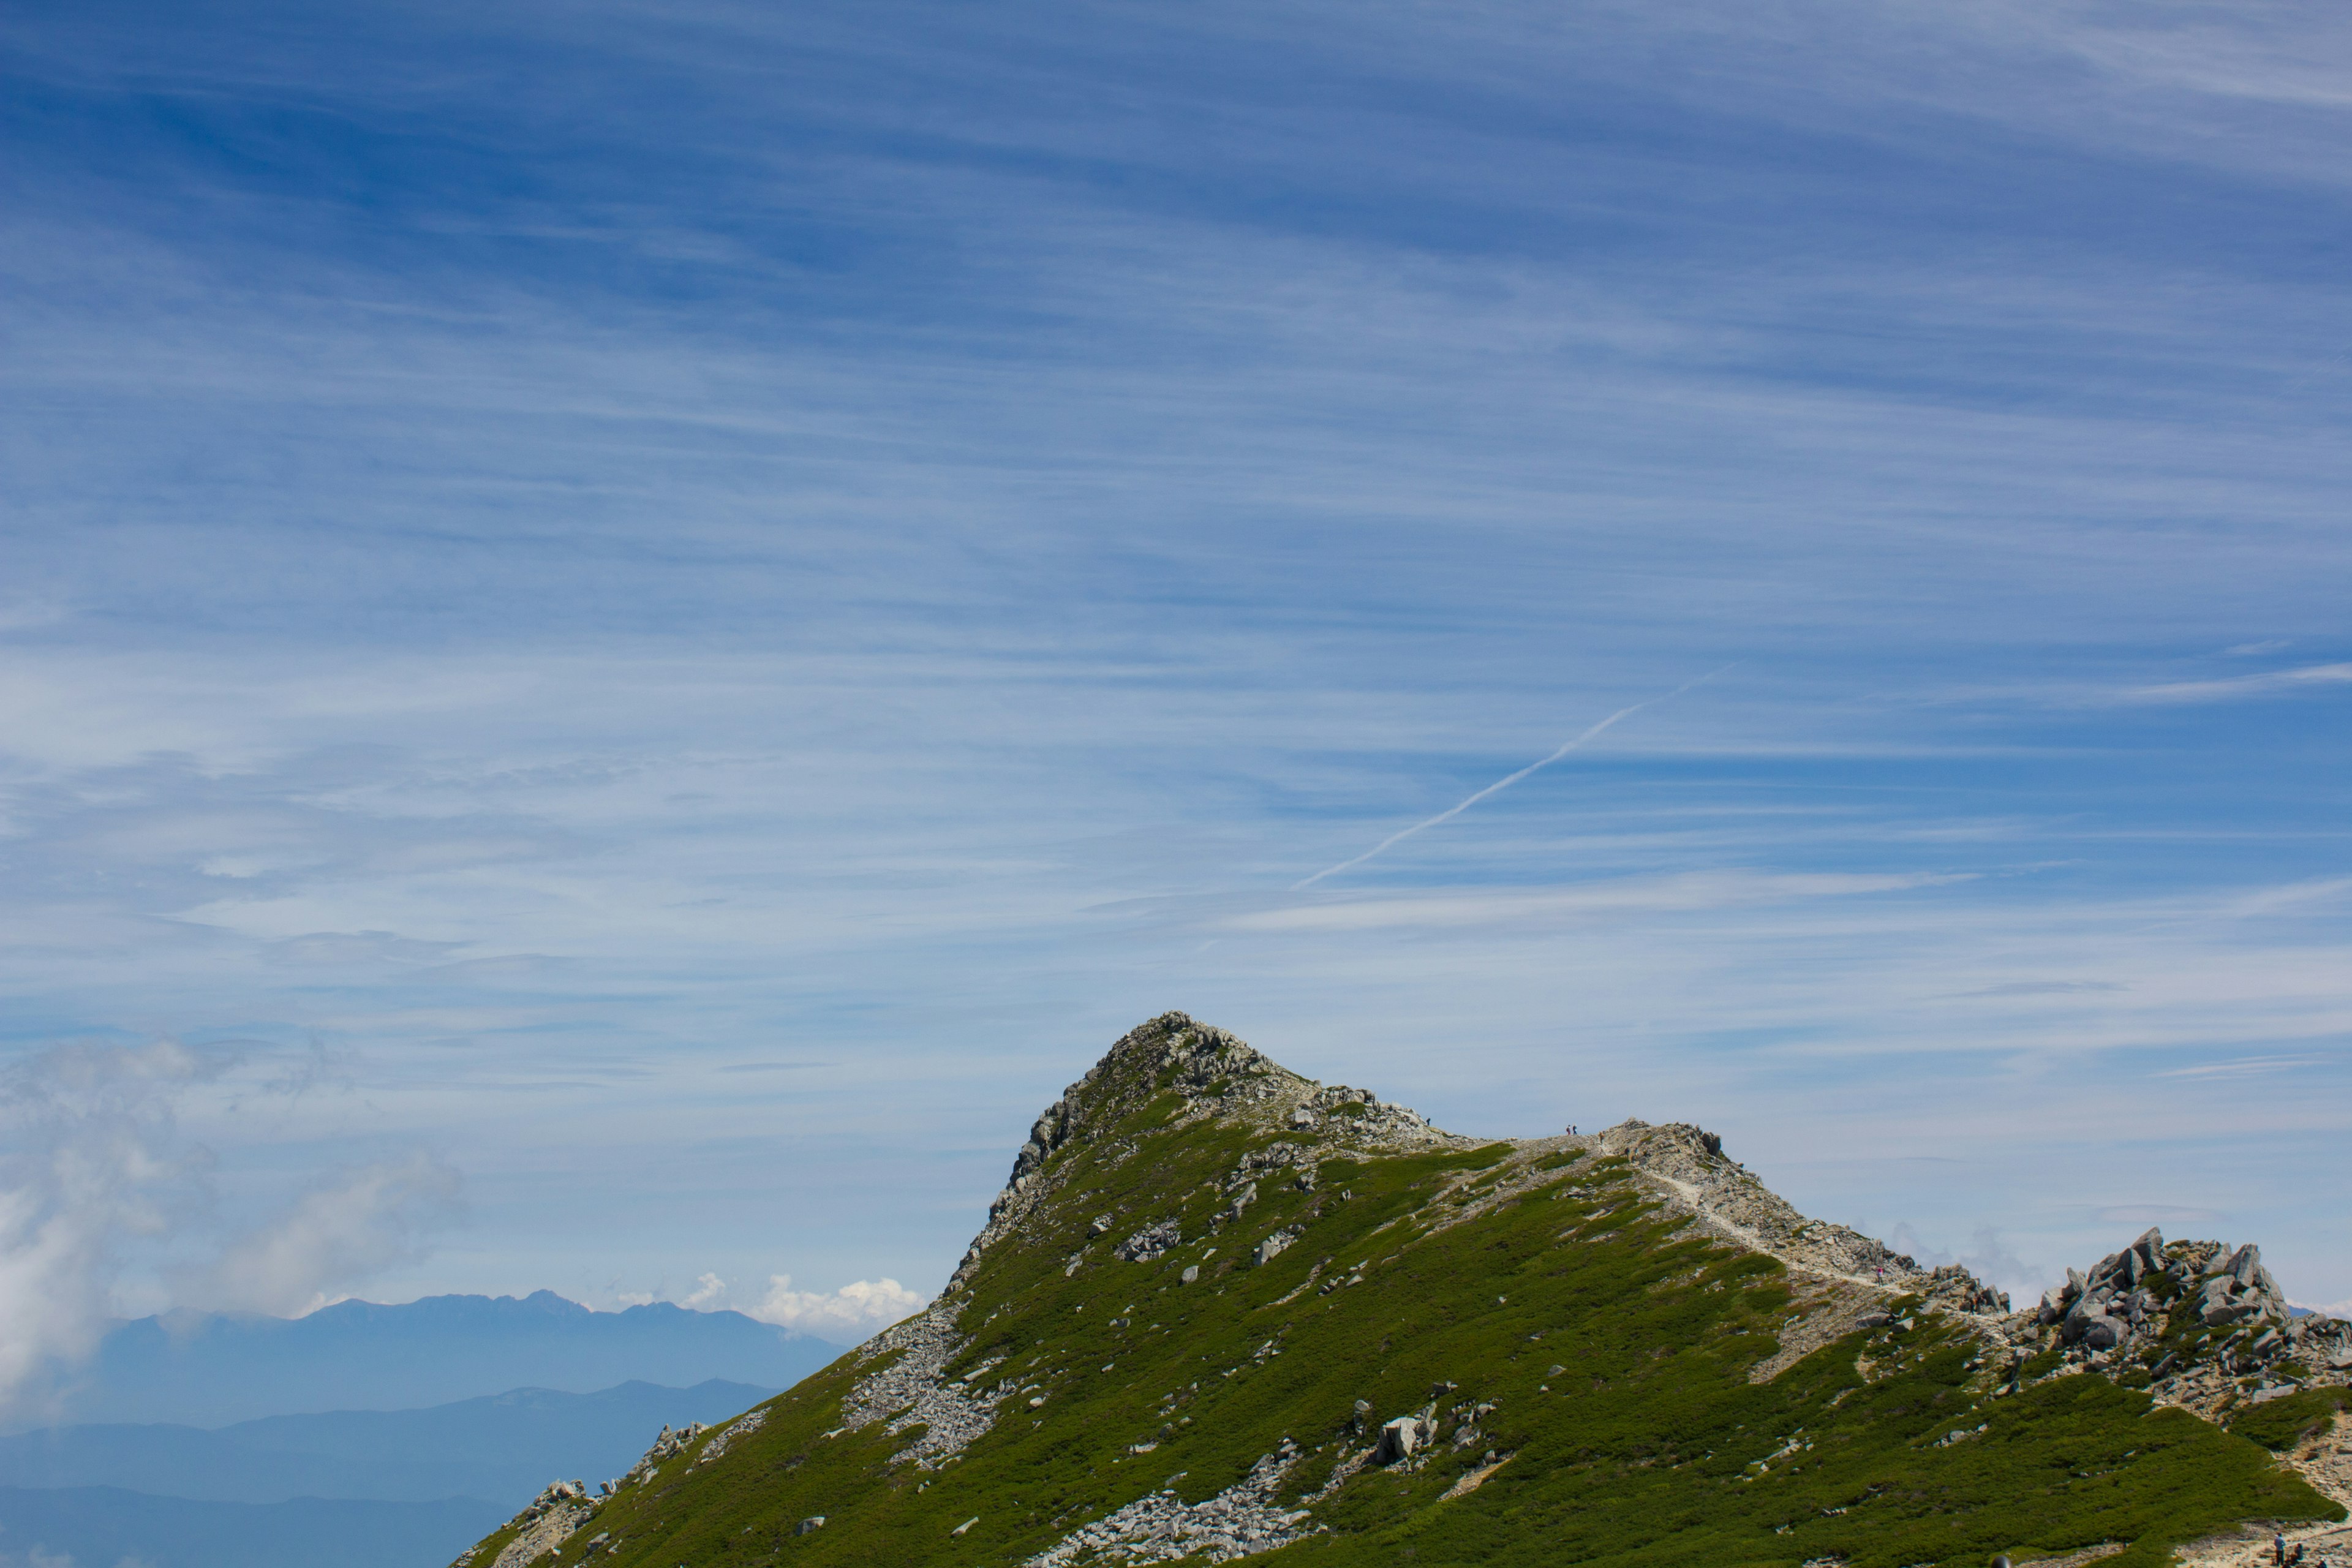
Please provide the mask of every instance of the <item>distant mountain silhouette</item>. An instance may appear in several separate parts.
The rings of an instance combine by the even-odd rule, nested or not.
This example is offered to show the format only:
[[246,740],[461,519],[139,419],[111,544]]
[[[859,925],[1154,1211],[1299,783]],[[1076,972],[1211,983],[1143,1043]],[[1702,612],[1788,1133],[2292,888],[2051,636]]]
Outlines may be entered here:
[[305,1499],[269,1505],[153,1497],[110,1487],[37,1491],[0,1487],[0,1538],[16,1549],[37,1548],[96,1568],[127,1560],[158,1568],[409,1568],[448,1562],[495,1517],[499,1509],[477,1499],[457,1498],[426,1503]]
[[28,1405],[15,1424],[171,1423],[206,1428],[291,1413],[420,1409],[527,1387],[584,1394],[635,1380],[681,1389],[719,1378],[765,1388],[785,1388],[839,1355],[841,1347],[729,1311],[699,1312],[663,1302],[600,1313],[544,1289],[526,1297],[441,1296],[394,1306],[348,1300],[298,1319],[179,1312],[123,1322],[107,1335],[94,1359],[68,1373],[43,1407]]
[[44,1489],[111,1487],[187,1499],[261,1503],[310,1497],[426,1502],[457,1497],[497,1500],[503,1518],[555,1479],[605,1479],[625,1473],[660,1426],[723,1422],[778,1390],[714,1379],[686,1390],[633,1381],[590,1395],[531,1388],[415,1411],[333,1413],[274,1416],[212,1430],[173,1425],[102,1425],[67,1426],[0,1436],[0,1487]]

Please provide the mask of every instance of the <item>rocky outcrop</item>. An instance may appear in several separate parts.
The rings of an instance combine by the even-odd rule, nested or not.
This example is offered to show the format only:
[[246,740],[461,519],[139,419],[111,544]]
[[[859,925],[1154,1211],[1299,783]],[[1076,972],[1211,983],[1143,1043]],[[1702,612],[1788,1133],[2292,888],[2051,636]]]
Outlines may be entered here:
[[[581,1480],[553,1482],[502,1529],[517,1531],[486,1568],[522,1568],[556,1549],[593,1514],[594,1506]],[[470,1550],[455,1560],[451,1568],[470,1568],[479,1553]]]
[[891,1436],[919,1426],[924,1429],[917,1440],[896,1458],[932,1470],[986,1433],[994,1424],[997,1398],[974,1387],[977,1370],[963,1382],[949,1382],[943,1373],[966,1342],[955,1327],[960,1306],[942,1303],[868,1340],[857,1352],[860,1361],[885,1363],[858,1381],[843,1403],[843,1431],[881,1420]]
[[[1240,1118],[1272,1130],[1312,1131],[1321,1149],[1282,1142],[1253,1153],[1242,1174],[1296,1163],[1307,1164],[1299,1184],[1311,1189],[1315,1156],[1342,1148],[1391,1152],[1428,1147],[1469,1146],[1474,1141],[1445,1133],[1412,1109],[1381,1100],[1368,1089],[1318,1084],[1280,1067],[1230,1033],[1171,1011],[1129,1033],[1035,1120],[984,1225],[941,1294],[945,1300],[969,1285],[987,1250],[1006,1237],[1020,1234],[1058,1188],[1059,1154],[1089,1141],[1159,1095],[1173,1095],[1181,1101],[1169,1121],[1177,1127],[1211,1117]],[[1114,1152],[1121,1160],[1132,1147]]]
[[552,1486],[523,1513],[523,1529],[494,1558],[488,1568],[521,1568],[558,1548],[590,1515],[592,1509],[579,1482]]
[[1115,1248],[1116,1256],[1128,1262],[1148,1262],[1155,1260],[1182,1243],[1181,1224],[1171,1217],[1155,1223],[1129,1237]]
[[1295,1225],[1276,1230],[1259,1242],[1253,1250],[1252,1258],[1253,1266],[1263,1267],[1291,1246],[1305,1234],[1303,1227]]
[[[2321,1316],[2295,1314],[2252,1244],[2232,1248],[2215,1241],[2167,1242],[2152,1228],[2122,1251],[2108,1255],[2087,1271],[2069,1269],[2067,1279],[2014,1322],[2016,1337],[2030,1347],[2063,1349],[2075,1366],[2138,1364],[2152,1376],[2157,1397],[2210,1415],[2238,1399],[2276,1397],[2300,1387],[2352,1382],[2352,1323]],[[2262,1386],[2245,1395],[2243,1381],[2261,1373]]]
[[1405,1147],[1446,1141],[1446,1136],[1412,1108],[1380,1100],[1371,1091],[1341,1085],[1319,1089],[1292,1110],[1288,1124],[1300,1129],[1316,1129],[1364,1147]]
[[607,1484],[604,1489],[608,1494],[617,1492],[624,1488],[642,1482],[668,1459],[686,1450],[708,1427],[701,1424],[689,1423],[687,1426],[674,1429],[665,1425],[653,1444],[632,1469],[617,1480]]
[[[2110,1351],[2160,1335],[2169,1318],[2164,1302],[2179,1296],[2200,1270],[2204,1255],[2185,1250],[2177,1258],[2168,1258],[2161,1231],[2151,1227],[2126,1249],[2103,1259],[2088,1275],[2070,1269],[2066,1282],[2046,1293],[2033,1318],[2038,1327],[2055,1328],[2061,1343],[2084,1346],[2093,1351]],[[2160,1274],[2171,1288],[2159,1294],[2155,1281]],[[2249,1303],[2247,1312],[2258,1310],[2258,1304]],[[2225,1275],[2218,1285],[2233,1284]]]
[[1185,1560],[1214,1563],[1275,1551],[1310,1534],[1308,1510],[1282,1510],[1276,1502],[1285,1473],[1300,1455],[1297,1446],[1286,1438],[1276,1452],[1261,1458],[1243,1480],[1199,1504],[1185,1504],[1171,1487],[1137,1500],[1072,1533],[1048,1550],[1027,1560],[1024,1568],[1068,1568],[1097,1561],[1139,1564]]
[[[2009,1300],[1958,1264],[1923,1269],[1914,1258],[1845,1226],[1808,1219],[1723,1153],[1719,1137],[1685,1123],[1655,1126],[1629,1120],[1593,1140],[1602,1153],[1622,1156],[1663,1188],[1670,1204],[1727,1237],[1812,1273],[1880,1292],[1920,1296],[1929,1306],[1972,1320],[1988,1337],[2014,1345],[2014,1361],[2033,1348],[2064,1349],[2077,1364],[2141,1363],[2156,1375],[2158,1394],[2210,1412],[2233,1396],[2227,1381],[2265,1368],[2294,1363],[2304,1369],[2302,1381],[2343,1382],[2352,1372],[2352,1323],[2294,1314],[2254,1247],[2200,1241],[2168,1244],[2155,1228],[2085,1271],[2074,1270],[2036,1306],[2012,1314]],[[1885,1327],[1866,1313],[1855,1322]]]
[[765,1424],[768,1415],[768,1407],[763,1405],[746,1414],[716,1433],[697,1458],[697,1466],[709,1465],[722,1458],[736,1440],[757,1431]]
[[1314,1085],[1281,1068],[1231,1034],[1171,1011],[1129,1032],[1037,1118],[1015,1160],[1005,1187],[992,1202],[986,1225],[971,1244],[942,1294],[950,1297],[969,1283],[987,1249],[1021,1228],[1056,1184],[1053,1178],[1054,1157],[1074,1143],[1086,1142],[1158,1094],[1173,1091],[1185,1101],[1183,1116],[1207,1115],[1255,1104],[1295,1102],[1312,1092]]
[[1385,1467],[1408,1459],[1429,1442],[1433,1434],[1433,1424],[1423,1416],[1406,1415],[1383,1423],[1370,1463]]

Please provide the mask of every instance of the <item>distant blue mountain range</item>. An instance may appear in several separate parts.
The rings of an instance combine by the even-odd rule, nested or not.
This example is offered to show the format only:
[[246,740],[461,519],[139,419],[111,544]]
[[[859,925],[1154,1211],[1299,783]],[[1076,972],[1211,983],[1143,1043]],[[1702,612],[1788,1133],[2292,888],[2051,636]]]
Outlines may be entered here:
[[623,1473],[665,1426],[725,1419],[833,1361],[841,1348],[731,1312],[698,1312],[664,1303],[600,1313],[544,1290],[523,1299],[451,1295],[392,1306],[347,1301],[298,1320],[178,1312],[115,1325],[92,1359],[60,1377],[41,1405],[58,1425],[0,1436],[0,1563],[33,1562],[32,1547],[91,1568],[130,1561],[155,1568],[415,1568],[445,1563],[556,1479],[598,1480]]
[[193,1500],[264,1503],[307,1498],[423,1501],[467,1498],[495,1503],[505,1518],[555,1479],[598,1480],[619,1476],[637,1460],[662,1426],[725,1421],[778,1391],[774,1388],[714,1380],[683,1391],[635,1381],[589,1395],[530,1388],[421,1410],[276,1415],[214,1430],[171,1425],[71,1426],[0,1437],[0,1489],[117,1488]]
[[718,1378],[769,1390],[787,1387],[839,1355],[841,1347],[729,1311],[698,1312],[664,1302],[599,1313],[546,1290],[525,1297],[442,1296],[395,1305],[345,1301],[299,1319],[178,1312],[121,1323],[106,1336],[94,1358],[60,1378],[45,1407],[48,1424],[175,1424],[205,1428],[294,1413],[365,1410],[415,1410],[525,1388],[586,1394],[635,1380],[683,1389]]
[[153,1568],[437,1568],[499,1524],[510,1510],[466,1497],[428,1503],[317,1500],[263,1504],[184,1500],[101,1487],[32,1492],[0,1487],[0,1540],[8,1543],[7,1563],[52,1562],[62,1556],[83,1568],[101,1568],[128,1562]]

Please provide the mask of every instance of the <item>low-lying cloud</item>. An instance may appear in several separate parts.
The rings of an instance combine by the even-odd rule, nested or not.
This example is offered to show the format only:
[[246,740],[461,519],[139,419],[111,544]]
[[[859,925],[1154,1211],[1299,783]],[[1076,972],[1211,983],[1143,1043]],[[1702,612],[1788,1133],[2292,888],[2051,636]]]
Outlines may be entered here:
[[462,1183],[457,1171],[420,1151],[404,1160],[378,1163],[333,1173],[317,1182],[283,1213],[236,1239],[184,1292],[184,1304],[285,1316],[304,1314],[331,1301],[330,1289],[424,1256],[425,1232],[454,1214]]
[[795,1290],[789,1274],[771,1275],[766,1291],[756,1303],[741,1310],[763,1321],[826,1338],[851,1336],[859,1339],[920,1310],[927,1299],[889,1278],[875,1280],[856,1280],[830,1293]]
[[1975,1228],[1968,1249],[1957,1255],[1928,1245],[1908,1223],[1897,1224],[1888,1239],[1891,1246],[1931,1268],[1958,1261],[1979,1279],[1996,1289],[2005,1290],[2021,1305],[2040,1294],[2052,1279],[2048,1269],[2021,1258],[1994,1226],[1980,1226]]
[[86,1356],[102,1333],[121,1247],[128,1239],[162,1234],[173,1222],[173,1208],[203,1175],[202,1155],[176,1148],[171,1107],[180,1092],[212,1071],[212,1065],[173,1042],[135,1047],[76,1046],[56,1048],[18,1065],[7,1074],[0,1100],[8,1125],[9,1151],[0,1161],[0,1409],[51,1363]]
[[[457,1173],[422,1153],[324,1173],[278,1215],[220,1242],[209,1151],[181,1134],[177,1112],[190,1096],[229,1073],[233,1059],[164,1040],[139,1046],[79,1044],[51,1048],[14,1066],[0,1087],[0,1411],[12,1411],[98,1345],[114,1312],[116,1294],[136,1258],[178,1258],[167,1271],[181,1304],[281,1313],[304,1311],[390,1264],[419,1255],[426,1230],[446,1216],[457,1193]],[[268,1093],[299,1092],[291,1086],[263,1085]]]

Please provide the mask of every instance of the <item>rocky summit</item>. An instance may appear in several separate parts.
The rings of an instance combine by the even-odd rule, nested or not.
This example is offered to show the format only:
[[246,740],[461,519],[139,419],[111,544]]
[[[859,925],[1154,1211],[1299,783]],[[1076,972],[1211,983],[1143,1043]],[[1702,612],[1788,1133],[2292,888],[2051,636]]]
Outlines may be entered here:
[[1132,1031],[1036,1121],[982,1229],[937,1302],[731,1424],[664,1432],[631,1474],[596,1488],[559,1482],[457,1567],[990,1564],[1019,1568],[1272,1559],[1286,1564],[1769,1564],[1790,1568],[2118,1564],[2352,1563],[2352,1442],[2333,1428],[2352,1368],[2352,1326],[2291,1313],[2254,1248],[2146,1235],[2021,1310],[1958,1268],[1925,1268],[1871,1237],[1798,1214],[1696,1127],[1627,1122],[1594,1135],[1489,1142],[1454,1135],[1369,1092],[1301,1079],[1224,1032],[1171,1013]]

